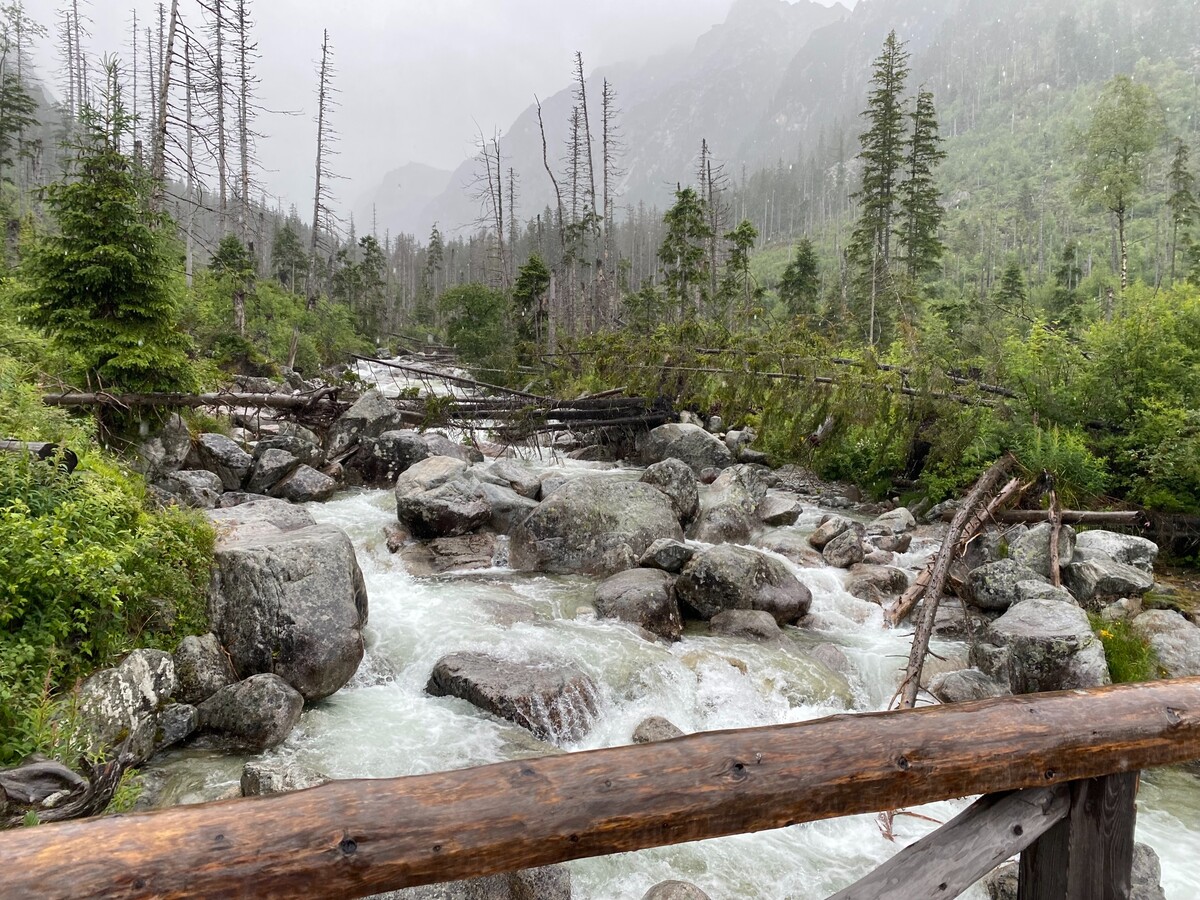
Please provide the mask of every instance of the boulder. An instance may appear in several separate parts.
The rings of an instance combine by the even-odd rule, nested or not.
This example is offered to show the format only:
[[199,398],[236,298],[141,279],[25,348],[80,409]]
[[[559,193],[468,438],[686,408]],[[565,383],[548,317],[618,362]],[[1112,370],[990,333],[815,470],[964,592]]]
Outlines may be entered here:
[[602,618],[613,618],[642,627],[653,634],[671,641],[678,641],[682,634],[682,622],[674,591],[675,578],[667,572],[648,568],[635,568],[613,575],[598,584],[595,589],[594,605],[598,616]]
[[908,586],[908,576],[903,570],[890,566],[880,566],[861,563],[851,566],[845,584],[847,592],[861,599],[881,605],[906,590]]
[[979,609],[1001,611],[1006,610],[1021,600],[1016,584],[1027,581],[1045,581],[1036,572],[1013,559],[1007,558],[984,564],[972,570],[968,575],[966,581],[966,589],[971,600]]
[[473,534],[460,536],[437,538],[424,545],[431,557],[432,573],[438,574],[453,570],[466,570],[492,567],[496,546],[496,537],[490,534]]
[[265,494],[300,465],[300,459],[290,451],[280,448],[269,448],[258,454],[257,447],[254,464],[246,482],[246,491],[256,494]]
[[245,797],[285,793],[317,786],[329,781],[328,777],[303,765],[275,760],[250,760],[244,765],[240,779],[240,794]]
[[942,703],[952,703],[986,699],[1003,696],[1010,693],[1005,686],[999,684],[987,675],[975,668],[970,668],[937,674],[930,682],[928,688],[929,692]]
[[1026,580],[1017,582],[1015,586],[1016,592],[1016,602],[1033,599],[1054,600],[1071,604],[1075,604],[1075,599],[1065,587],[1056,587],[1049,583],[1041,580]]
[[827,565],[840,568],[848,568],[864,561],[866,553],[862,532],[859,526],[855,525],[843,531],[827,543],[822,550],[822,557]]
[[1133,619],[1133,630],[1148,641],[1167,677],[1176,678],[1200,676],[1200,629],[1174,610],[1149,610]]
[[935,615],[933,633],[940,638],[954,640],[968,640],[980,633],[988,621],[976,607],[965,607],[959,602],[952,602],[948,597],[940,603]]
[[757,518],[764,524],[773,527],[794,525],[802,512],[803,508],[798,497],[792,493],[776,490],[770,488],[756,509]]
[[714,433],[719,433],[725,430],[724,422],[721,416],[717,415],[713,415],[708,418],[706,426],[708,431]]
[[603,462],[610,463],[616,461],[616,455],[613,449],[605,445],[599,444],[590,444],[567,452],[567,458],[574,460],[586,462]]
[[381,485],[393,485],[398,476],[414,464],[430,456],[430,449],[424,437],[413,429],[387,430],[376,436],[365,436],[360,439],[361,453],[360,464],[366,483]]
[[[1133,849],[1132,871],[1128,896],[1129,900],[1165,900],[1166,896],[1161,885],[1161,866],[1157,855],[1151,847],[1142,843],[1135,843]],[[1014,861],[1004,864],[983,879],[982,883],[987,891],[989,900],[1018,900],[1019,863]]]
[[541,482],[539,476],[528,467],[512,459],[499,459],[479,472],[478,476],[481,481],[487,480],[494,484],[508,487],[521,497],[536,500],[541,492]]
[[402,414],[393,401],[385,397],[377,389],[369,389],[352,406],[335,421],[328,431],[326,443],[327,456],[331,458],[339,456],[359,442],[363,436],[373,437],[390,430],[396,430],[405,428]]
[[699,511],[699,495],[695,473],[689,465],[675,458],[668,458],[649,466],[643,474],[640,480],[662,491],[669,499],[682,525],[686,525],[692,521]]
[[823,642],[811,648],[809,652],[809,656],[849,682],[855,675],[855,667],[840,646],[827,642]]
[[570,870],[566,866],[554,865],[503,874],[405,889],[371,896],[366,900],[571,900],[572,895]]
[[484,460],[483,454],[476,447],[453,441],[441,432],[432,431],[425,433],[424,437],[431,456],[445,456],[461,460],[468,463],[478,463]]
[[669,880],[654,885],[643,895],[642,900],[709,900],[709,895],[692,883],[675,880]]
[[756,511],[766,495],[767,487],[765,475],[760,467],[739,464],[724,470],[701,498],[701,509],[687,534],[692,539],[714,544],[727,542],[742,543],[747,542],[759,524]]
[[[344,532],[330,525],[311,525],[285,531],[251,522],[218,541],[209,593],[208,611],[213,632],[228,652],[235,670],[242,675],[275,673],[308,700],[318,700],[335,692],[353,676],[364,653],[362,630],[367,618],[367,591],[350,541]],[[252,502],[225,512],[234,513],[258,505]]]
[[237,490],[241,488],[253,464],[253,457],[230,437],[219,433],[202,433],[193,447],[192,457],[199,463],[194,467],[205,469],[214,473],[220,478],[226,490]]
[[251,454],[256,461],[268,450],[284,450],[302,462],[319,468],[325,461],[319,439],[307,429],[292,423],[281,423],[281,428],[285,425],[291,426],[292,431],[263,438],[256,443]]
[[[971,570],[987,563],[998,561],[1009,557],[1009,549],[1029,528],[1024,524],[1015,524],[1003,529],[986,528],[973,540],[969,542],[963,558],[967,569]],[[1070,560],[1061,560],[1064,566]]]
[[1086,557],[1074,559],[1064,570],[1064,582],[1080,603],[1098,605],[1107,600],[1143,595],[1153,587],[1153,576],[1143,569],[1100,556]]
[[220,689],[238,680],[228,656],[213,633],[200,636],[189,635],[184,638],[174,652],[173,661],[177,682],[174,698],[182,704],[197,705]]
[[425,689],[432,696],[448,696],[461,698],[486,711],[526,728],[541,740],[567,742],[579,740],[590,730],[597,713],[595,685],[588,676],[568,665],[507,661],[479,652],[464,652],[444,656],[436,663]]
[[658,716],[651,716],[641,721],[632,733],[632,743],[637,744],[652,743],[683,736],[684,732],[664,717]]
[[488,525],[499,534],[509,534],[529,516],[538,505],[536,501],[528,498],[507,485],[498,485],[485,481],[480,481],[478,486],[482,496],[490,510]]
[[177,413],[171,413],[164,419],[160,428],[138,446],[133,467],[146,476],[147,480],[154,481],[168,473],[179,469],[184,465],[192,447],[191,434],[185,422]]
[[866,525],[866,530],[869,535],[899,535],[907,532],[916,527],[916,519],[906,507],[899,507],[878,516]]
[[172,703],[164,707],[160,715],[158,729],[156,733],[154,751],[156,753],[182,742],[192,735],[199,728],[199,718],[198,709],[193,705],[181,703]]
[[294,503],[316,502],[329,500],[337,490],[338,484],[333,478],[302,463],[289,475],[275,485],[270,492],[271,496],[287,500]]
[[217,733],[239,748],[257,752],[277,745],[287,738],[299,720],[305,699],[277,675],[267,673],[254,675],[244,680],[223,688],[198,707],[200,728]]
[[89,752],[102,755],[123,744],[136,763],[144,761],[153,753],[161,713],[176,689],[177,683],[172,656],[160,650],[140,649],[129,653],[117,667],[99,670],[88,678],[80,688],[76,704],[79,732],[87,738]]
[[784,563],[753,550],[733,545],[723,544],[697,554],[683,569],[676,583],[676,596],[706,620],[727,609],[761,610],[770,613],[780,625],[793,624],[808,612],[812,599],[809,589],[795,578]]
[[710,633],[716,635],[744,638],[761,642],[777,641],[783,636],[778,624],[769,612],[759,610],[739,609],[727,609],[714,615],[709,621]]
[[707,468],[723,469],[733,464],[734,458],[723,441],[698,426],[679,423],[668,423],[652,429],[644,440],[642,447],[642,458],[647,465],[670,458],[678,459],[690,466],[697,474]]
[[257,536],[284,534],[315,525],[315,520],[309,512],[279,499],[269,498],[257,498],[231,507],[218,509],[208,513],[208,518],[216,528],[221,540],[238,541],[248,541]]
[[398,520],[420,539],[464,534],[477,529],[490,519],[491,511],[478,482],[465,476],[468,466],[465,461],[444,456],[432,456],[413,465],[398,478],[395,487]]
[[1015,694],[1094,687],[1111,683],[1103,648],[1092,631],[1087,614],[1076,606],[1052,600],[1028,600],[1016,604],[988,626],[981,643],[971,646],[971,664],[1008,687]]
[[1105,558],[1146,571],[1151,572],[1159,550],[1157,543],[1144,538],[1101,530],[1082,531],[1077,535],[1075,545],[1075,557],[1079,559],[1098,558]]
[[853,523],[849,520],[841,516],[831,514],[823,517],[819,525],[808,538],[808,544],[818,550],[823,550],[826,545],[835,538],[852,527]]
[[891,553],[904,553],[908,551],[912,542],[912,535],[908,533],[902,534],[883,534],[873,535],[869,537],[871,544],[880,551]]
[[823,566],[824,560],[820,552],[812,547],[803,535],[793,530],[769,531],[755,538],[755,545],[778,554],[800,567],[811,568]]
[[[1044,578],[1052,577],[1050,562],[1050,541],[1052,530],[1050,523],[1041,523],[1031,527],[1010,543],[1008,550],[1008,557],[1026,566]],[[1076,541],[1075,530],[1065,525],[1060,528],[1058,543],[1058,557],[1060,568],[1070,563],[1074,554]]]
[[155,485],[165,491],[187,506],[200,509],[213,509],[218,505],[225,486],[219,476],[206,470],[179,470],[165,473]]
[[660,538],[682,540],[683,536],[675,511],[665,494],[650,485],[600,476],[585,476],[568,482],[548,497],[511,533],[510,564],[517,569],[564,573],[607,575],[633,567],[654,541]]
[[638,565],[645,568],[659,569],[671,573],[678,574],[686,564],[695,554],[695,549],[680,541],[665,538],[661,538],[653,542],[638,561]]

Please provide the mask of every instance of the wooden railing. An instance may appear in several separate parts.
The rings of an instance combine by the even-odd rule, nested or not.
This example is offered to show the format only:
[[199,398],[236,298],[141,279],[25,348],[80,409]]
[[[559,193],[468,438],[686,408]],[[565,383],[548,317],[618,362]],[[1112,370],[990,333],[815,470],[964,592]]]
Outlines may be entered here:
[[300,792],[44,826],[0,834],[0,896],[7,898],[123,897],[358,897],[382,891],[901,807],[976,794],[987,795],[951,823],[908,849],[838,897],[952,897],[1013,852],[1022,849],[1022,898],[1121,898],[1132,855],[1133,797],[1138,770],[1200,758],[1200,679],[1195,678],[948,705],[897,712],[845,715],[783,726],[697,734],[659,743],[591,751],[396,779],[338,781]]

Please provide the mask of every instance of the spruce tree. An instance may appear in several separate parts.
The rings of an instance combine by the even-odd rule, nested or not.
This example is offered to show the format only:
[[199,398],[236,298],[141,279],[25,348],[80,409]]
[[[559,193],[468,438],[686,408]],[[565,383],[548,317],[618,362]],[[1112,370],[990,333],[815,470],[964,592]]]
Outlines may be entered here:
[[791,316],[815,316],[820,284],[819,278],[818,259],[812,242],[808,237],[804,237],[797,243],[794,256],[786,268],[781,279],[778,291],[780,299]]
[[693,188],[677,188],[674,205],[663,215],[666,231],[658,255],[662,268],[667,299],[673,303],[681,319],[699,313],[707,300],[708,271],[706,245],[712,233],[706,219],[704,202]]
[[922,89],[917,94],[911,117],[912,131],[906,143],[905,180],[899,187],[899,206],[900,226],[897,231],[908,276],[913,282],[935,270],[945,249],[938,233],[943,214],[939,201],[939,192],[932,170],[947,156],[941,146],[932,92]]
[[128,137],[133,122],[122,103],[116,64],[107,66],[103,108],[84,107],[70,177],[49,186],[45,199],[59,226],[58,233],[40,236],[22,260],[22,273],[27,286],[22,298],[33,324],[46,330],[63,348],[76,354],[82,365],[82,376],[91,388],[113,391],[189,390],[195,386],[195,376],[187,355],[188,341],[178,327],[177,297],[182,285],[170,221],[149,208],[148,179],[122,151],[122,140]]
[[888,275],[891,258],[891,239],[897,202],[897,189],[904,162],[905,138],[905,119],[902,97],[907,76],[909,55],[893,30],[887,37],[881,55],[874,61],[867,106],[862,115],[869,123],[868,129],[860,135],[861,185],[855,196],[860,204],[860,215],[852,234],[849,249],[851,260],[859,270],[859,289],[867,303],[867,341],[874,346],[880,330],[877,326],[877,304]]
[[736,308],[744,324],[753,316],[755,303],[763,295],[763,290],[756,282],[750,270],[750,256],[759,234],[750,221],[744,219],[732,230],[725,234],[724,238],[729,244],[720,294],[731,315]]
[[1027,295],[1023,274],[1019,262],[1014,259],[1009,262],[1004,271],[995,295],[997,304],[1007,311],[1012,311],[1014,307],[1023,308]]
[[1182,231],[1185,253],[1190,242],[1188,231],[1200,211],[1194,194],[1195,180],[1190,170],[1188,146],[1182,139],[1178,139],[1168,175],[1168,195],[1167,204],[1171,219],[1170,281],[1174,282],[1176,275],[1176,260],[1180,247],[1180,235]]

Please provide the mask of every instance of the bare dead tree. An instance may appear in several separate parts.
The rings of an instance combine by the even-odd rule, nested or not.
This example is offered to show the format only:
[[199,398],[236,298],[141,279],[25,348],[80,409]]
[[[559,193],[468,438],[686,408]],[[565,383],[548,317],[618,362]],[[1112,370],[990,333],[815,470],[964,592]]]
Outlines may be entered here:
[[235,52],[237,56],[239,160],[239,196],[238,217],[239,235],[244,244],[253,249],[249,233],[251,176],[253,140],[256,136],[250,127],[255,113],[251,102],[255,80],[251,73],[251,65],[258,47],[250,38],[251,21],[249,16],[247,0],[237,0],[235,15]]
[[[585,203],[589,205],[591,213],[596,214],[596,184],[593,160],[592,141],[586,91],[586,86],[581,51],[575,51],[575,85],[574,89],[577,108],[581,117],[583,146],[586,153],[588,184]],[[585,216],[588,211],[585,206]]]
[[78,98],[75,108],[78,113],[90,99],[90,92],[88,86],[87,62],[83,48],[83,39],[85,35],[90,36],[83,24],[79,9],[79,0],[72,0],[71,5],[73,25],[73,45],[75,56],[76,85],[78,92]]
[[184,42],[185,131],[186,148],[185,183],[186,196],[185,243],[185,269],[186,281],[189,288],[193,286],[194,264],[195,197],[196,168],[195,163],[195,140],[193,108],[194,87],[192,73],[192,41],[190,35],[185,35]]
[[211,48],[209,55],[211,62],[209,80],[215,127],[216,172],[218,189],[217,202],[218,240],[228,232],[228,174],[227,147],[228,143],[226,101],[227,86],[225,65],[226,29],[226,0],[210,0],[209,4],[203,6],[209,17],[207,27]]
[[158,79],[158,94],[156,101],[155,131],[152,150],[151,175],[153,187],[152,204],[157,207],[161,202],[165,185],[166,144],[168,128],[168,102],[171,84],[171,74],[178,19],[178,0],[172,0],[169,24],[165,48],[160,54],[161,66],[161,73]]
[[602,292],[606,305],[606,314],[611,322],[616,318],[616,294],[605,281],[613,267],[615,219],[615,181],[622,174],[617,165],[617,158],[623,147],[616,118],[619,113],[616,103],[615,89],[605,77],[602,88],[602,182],[603,198],[602,217],[603,247],[602,262],[599,276],[602,284]]
[[558,181],[549,163],[547,142],[540,100],[534,96],[542,145],[542,157],[545,170],[550,180],[555,193],[556,205],[555,210],[557,218],[556,224],[559,235],[560,243],[565,251],[565,235],[563,229],[563,201]]

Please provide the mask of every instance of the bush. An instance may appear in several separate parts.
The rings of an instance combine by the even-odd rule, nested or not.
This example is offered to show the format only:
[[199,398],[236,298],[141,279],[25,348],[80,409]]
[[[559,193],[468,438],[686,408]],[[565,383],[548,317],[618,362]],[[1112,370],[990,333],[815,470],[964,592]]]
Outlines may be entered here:
[[98,454],[85,454],[80,468],[69,477],[53,465],[22,455],[0,453],[0,587],[0,765],[21,759],[44,741],[47,701],[96,669],[112,664],[134,647],[172,647],[176,635],[205,631],[205,596],[213,549],[213,532],[199,514],[176,509],[154,510],[147,508],[143,484]]
[[1158,677],[1158,662],[1153,650],[1147,641],[1135,632],[1128,620],[1107,621],[1096,614],[1088,614],[1092,627],[1103,645],[1112,683],[1127,683],[1153,680]]

